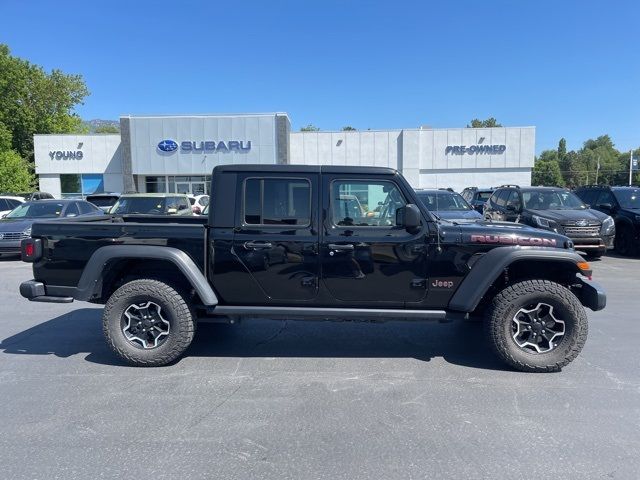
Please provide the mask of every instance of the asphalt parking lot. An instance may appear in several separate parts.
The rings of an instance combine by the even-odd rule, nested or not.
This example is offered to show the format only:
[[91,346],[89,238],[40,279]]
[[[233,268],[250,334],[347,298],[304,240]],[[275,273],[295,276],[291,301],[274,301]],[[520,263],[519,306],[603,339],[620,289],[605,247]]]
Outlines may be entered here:
[[594,263],[595,276],[608,290],[608,309],[590,313],[590,337],[582,354],[560,374],[524,374],[507,369],[485,350],[480,325],[466,323],[440,324],[246,321],[239,325],[202,325],[186,357],[170,367],[144,369],[125,367],[108,351],[101,334],[101,307],[82,303],[60,305],[31,303],[18,296],[18,283],[31,277],[30,266],[17,261],[0,260],[0,478],[15,479],[135,478],[140,479],[212,479],[529,478],[638,478],[640,470],[640,291],[640,260],[609,257]]

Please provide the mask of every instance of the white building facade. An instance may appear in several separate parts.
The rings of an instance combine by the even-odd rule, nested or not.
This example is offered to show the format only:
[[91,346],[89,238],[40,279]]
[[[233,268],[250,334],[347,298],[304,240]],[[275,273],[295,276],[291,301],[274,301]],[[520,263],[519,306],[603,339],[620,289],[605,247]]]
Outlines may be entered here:
[[211,171],[216,165],[237,163],[248,164],[299,164],[383,166],[400,170],[415,188],[452,188],[459,191],[468,186],[494,186],[507,183],[525,185],[530,184],[535,152],[535,127],[425,129],[403,129],[383,131],[293,132],[287,113],[266,113],[262,114],[154,116],[121,116],[120,122],[121,135],[34,135],[36,172],[39,176],[40,189],[59,197],[76,197],[96,192],[149,192],[208,193]]
[[535,153],[535,127],[507,127],[503,128],[408,129],[384,131],[298,132],[290,134],[291,163],[302,164],[359,165],[383,166],[399,169],[415,188],[452,188],[457,191],[469,186],[489,187],[504,184],[530,185]]

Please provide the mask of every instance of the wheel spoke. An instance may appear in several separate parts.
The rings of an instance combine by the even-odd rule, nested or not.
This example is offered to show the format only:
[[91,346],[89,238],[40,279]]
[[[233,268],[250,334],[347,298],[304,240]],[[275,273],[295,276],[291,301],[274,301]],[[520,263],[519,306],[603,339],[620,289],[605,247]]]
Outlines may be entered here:
[[565,332],[565,326],[564,322],[556,317],[554,311],[553,306],[545,303],[540,303],[519,309],[514,316],[512,322],[512,337],[515,343],[521,348],[527,351],[537,353],[545,353],[554,349],[557,345]]
[[156,303],[149,301],[149,302],[130,305],[124,312],[122,325],[122,331],[126,339],[135,346],[147,349],[154,348],[164,341],[165,337],[169,335],[170,328],[170,324],[162,315],[161,307]]

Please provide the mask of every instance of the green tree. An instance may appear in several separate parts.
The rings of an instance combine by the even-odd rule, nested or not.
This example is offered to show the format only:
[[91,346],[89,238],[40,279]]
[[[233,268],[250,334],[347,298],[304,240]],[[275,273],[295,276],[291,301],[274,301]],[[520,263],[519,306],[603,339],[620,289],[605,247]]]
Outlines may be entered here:
[[120,129],[115,125],[114,125],[104,124],[106,125],[101,125],[95,128],[95,133],[100,134],[116,134],[120,133]]
[[502,127],[502,125],[498,123],[496,119],[492,117],[484,120],[476,119],[472,119],[470,123],[467,126],[467,128],[487,128]]
[[560,161],[566,156],[567,152],[566,143],[566,139],[562,137],[559,141],[557,152],[558,153],[558,157]]
[[320,129],[312,124],[308,124],[307,126],[301,128],[300,131],[303,132],[316,132],[320,130]]
[[6,151],[11,149],[12,145],[12,135],[8,128],[0,121],[0,152]]
[[0,153],[0,191],[13,192],[27,191],[33,188],[35,184],[35,179],[28,162],[22,158],[15,151],[7,150]]
[[59,70],[53,70],[47,74],[42,67],[11,55],[7,45],[0,44],[0,121],[12,135],[12,147],[23,158],[33,161],[33,133],[74,133],[80,129],[82,122],[74,110],[77,105],[81,104],[89,92],[81,76],[66,74]]
[[351,126],[344,126],[343,128],[342,126],[342,131],[357,131],[357,129]]
[[536,159],[532,173],[532,185],[555,186],[564,186],[564,181],[560,169],[557,151],[553,150],[542,151],[541,156]]

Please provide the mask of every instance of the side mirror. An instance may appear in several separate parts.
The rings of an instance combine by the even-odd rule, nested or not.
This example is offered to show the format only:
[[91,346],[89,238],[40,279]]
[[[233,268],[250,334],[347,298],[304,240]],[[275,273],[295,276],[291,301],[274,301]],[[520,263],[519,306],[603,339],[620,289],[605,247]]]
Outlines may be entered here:
[[408,204],[404,207],[401,207],[396,210],[396,225],[401,226],[408,230],[419,228],[421,224],[421,213],[418,207],[414,204]]
[[613,209],[613,205],[609,203],[606,203],[598,205],[598,207],[609,212],[611,212]]

